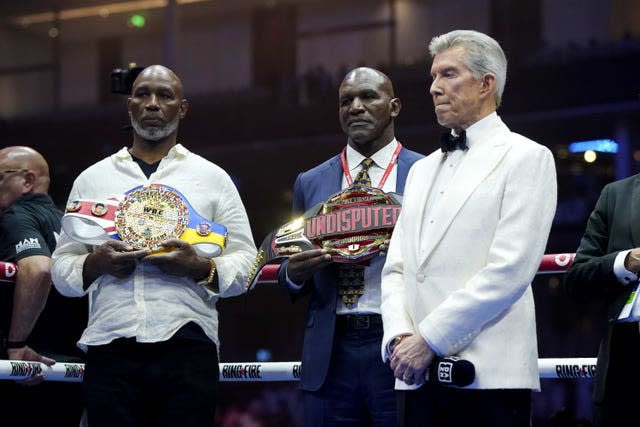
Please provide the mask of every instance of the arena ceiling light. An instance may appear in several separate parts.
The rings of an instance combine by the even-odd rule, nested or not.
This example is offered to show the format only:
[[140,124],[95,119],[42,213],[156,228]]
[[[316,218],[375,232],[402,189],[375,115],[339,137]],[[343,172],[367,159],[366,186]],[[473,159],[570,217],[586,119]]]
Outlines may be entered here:
[[[57,12],[53,11],[19,16],[12,20],[16,24],[25,27],[35,24],[48,23],[58,20],[60,21],[92,17],[106,17],[112,14],[124,13],[136,11],[163,8],[167,6],[169,2],[168,0],[138,0],[136,1],[119,2],[93,6],[65,9],[63,9]],[[206,2],[212,0],[175,0],[178,5]]]

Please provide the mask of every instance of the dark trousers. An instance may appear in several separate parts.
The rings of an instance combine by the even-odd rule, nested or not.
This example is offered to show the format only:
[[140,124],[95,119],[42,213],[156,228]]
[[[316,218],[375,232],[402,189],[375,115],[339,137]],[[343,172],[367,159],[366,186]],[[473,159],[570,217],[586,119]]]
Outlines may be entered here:
[[427,383],[415,391],[398,391],[398,427],[531,427],[531,391],[519,389],[513,390],[509,389],[483,390],[448,387],[432,383]]
[[637,367],[640,356],[640,334],[638,322],[615,324],[612,334],[609,363],[605,387],[605,396],[603,402],[594,402],[594,425],[598,427],[629,427],[638,425],[637,414],[638,405],[637,394],[633,391],[635,386],[640,383],[640,371]]
[[157,343],[138,343],[133,339],[118,339],[106,345],[88,347],[83,389],[87,410],[88,422],[91,427],[173,427],[177,426],[188,427],[213,426],[215,413],[217,388],[219,376],[217,348],[194,323],[190,323],[184,327],[169,340]]
[[[339,316],[333,346],[332,357],[327,378],[321,389],[314,392],[304,390],[305,427],[359,427],[370,426],[383,427],[396,426],[396,402],[394,388],[394,377],[390,367],[382,362],[380,349],[383,332],[381,322],[371,322],[367,328],[361,329],[366,324],[350,323],[346,322]],[[302,369],[313,369],[313,367],[305,367]]]

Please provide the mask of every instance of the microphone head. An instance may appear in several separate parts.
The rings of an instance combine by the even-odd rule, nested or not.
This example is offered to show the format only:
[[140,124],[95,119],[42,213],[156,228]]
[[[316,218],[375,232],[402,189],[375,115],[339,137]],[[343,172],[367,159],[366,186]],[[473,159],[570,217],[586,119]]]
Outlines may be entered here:
[[469,386],[475,380],[475,367],[470,361],[453,356],[449,357],[436,357],[427,371],[425,376],[425,380],[435,381],[443,385],[451,385],[461,387]]

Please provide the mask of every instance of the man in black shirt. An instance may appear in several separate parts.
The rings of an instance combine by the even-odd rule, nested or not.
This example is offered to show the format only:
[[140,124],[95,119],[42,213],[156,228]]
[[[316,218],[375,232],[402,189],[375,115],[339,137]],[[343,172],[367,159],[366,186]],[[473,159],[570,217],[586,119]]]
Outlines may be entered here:
[[[86,323],[87,308],[85,300],[71,300],[60,295],[51,284],[51,255],[56,245],[62,214],[48,194],[50,180],[47,162],[39,153],[28,147],[15,146],[0,149],[0,260],[14,262],[18,268],[15,285],[1,285],[0,293],[0,359],[38,361],[50,366],[56,361],[82,362],[81,353],[74,343]],[[41,383],[44,375],[40,374],[20,382],[0,381],[0,392],[4,398],[1,404],[22,416],[21,425],[39,425],[44,421],[59,425],[78,425],[83,408],[80,384],[47,383],[34,387],[22,387]]]

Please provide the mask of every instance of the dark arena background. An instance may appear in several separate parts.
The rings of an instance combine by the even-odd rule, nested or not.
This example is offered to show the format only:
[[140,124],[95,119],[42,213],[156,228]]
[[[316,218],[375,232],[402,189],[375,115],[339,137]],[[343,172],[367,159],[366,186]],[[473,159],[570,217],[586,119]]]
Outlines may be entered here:
[[[337,153],[346,142],[337,119],[337,87],[347,71],[361,64],[378,68],[389,74],[403,108],[396,122],[396,136],[408,148],[426,154],[437,148],[441,129],[436,122],[428,89],[430,82],[427,45],[433,36],[455,29],[475,29],[491,35],[501,43],[509,60],[508,81],[499,114],[510,128],[549,147],[555,155],[558,177],[558,207],[546,253],[575,253],[590,212],[604,184],[638,172],[640,163],[640,2],[629,0],[178,0],[132,1],[102,0],[0,1],[0,147],[25,144],[41,152],[49,162],[52,174],[51,196],[62,209],[75,177],[84,168],[130,143],[124,94],[114,93],[110,80],[113,70],[161,63],[173,69],[182,79],[191,108],[179,131],[179,142],[227,170],[236,182],[248,212],[256,245],[271,231],[290,219],[291,191],[296,175]],[[246,295],[219,301],[222,363],[300,361],[306,302],[293,303],[274,285],[262,284]],[[538,275],[534,283],[540,358],[591,358],[597,355],[603,306],[574,304],[563,295],[561,273]],[[301,426],[301,400],[295,381],[221,382],[217,415],[211,426]],[[559,367],[558,378],[542,379],[542,392],[534,394],[534,426],[587,426],[591,416],[591,366]],[[257,375],[254,367],[228,366],[229,375]]]

